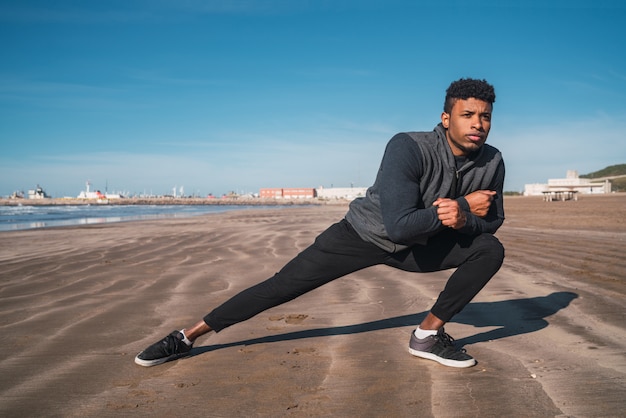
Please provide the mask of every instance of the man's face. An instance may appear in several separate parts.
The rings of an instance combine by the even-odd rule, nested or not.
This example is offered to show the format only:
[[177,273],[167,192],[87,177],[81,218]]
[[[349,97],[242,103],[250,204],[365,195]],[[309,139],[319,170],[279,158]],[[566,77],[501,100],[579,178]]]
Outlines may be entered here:
[[491,125],[491,119],[492,105],[484,101],[473,98],[467,99],[458,99],[454,104],[450,113],[443,112],[441,116],[442,124],[447,130],[446,133],[447,140],[455,156],[466,156],[480,148],[486,141]]

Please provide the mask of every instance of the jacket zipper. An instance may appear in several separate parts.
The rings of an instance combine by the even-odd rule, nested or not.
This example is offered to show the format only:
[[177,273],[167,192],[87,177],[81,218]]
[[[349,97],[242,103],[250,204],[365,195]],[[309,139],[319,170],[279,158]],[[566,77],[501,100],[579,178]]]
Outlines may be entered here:
[[455,200],[458,196],[457,195],[457,191],[459,188],[461,178],[460,174],[460,170],[457,170],[453,169],[454,173],[454,180],[452,185],[451,194],[451,198]]

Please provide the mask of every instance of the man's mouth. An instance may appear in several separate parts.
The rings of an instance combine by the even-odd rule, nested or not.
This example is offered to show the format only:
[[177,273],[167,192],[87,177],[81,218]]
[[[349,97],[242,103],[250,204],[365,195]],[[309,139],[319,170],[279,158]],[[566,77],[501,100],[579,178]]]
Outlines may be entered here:
[[466,136],[470,141],[475,142],[479,142],[483,140],[484,136],[479,134],[470,134]]

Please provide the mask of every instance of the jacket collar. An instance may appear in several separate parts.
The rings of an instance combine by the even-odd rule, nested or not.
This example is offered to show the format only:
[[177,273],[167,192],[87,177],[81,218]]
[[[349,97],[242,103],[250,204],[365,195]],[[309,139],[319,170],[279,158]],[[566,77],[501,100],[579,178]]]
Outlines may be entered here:
[[[433,129],[442,143],[442,147],[446,153],[446,159],[448,166],[454,168],[456,171],[456,166],[455,159],[454,155],[447,140],[446,133],[446,128],[444,128],[441,122]],[[464,171],[468,169],[475,164],[475,162],[480,160],[484,153],[485,146],[483,144],[477,151],[473,153],[468,156],[468,161],[464,165],[459,171]]]

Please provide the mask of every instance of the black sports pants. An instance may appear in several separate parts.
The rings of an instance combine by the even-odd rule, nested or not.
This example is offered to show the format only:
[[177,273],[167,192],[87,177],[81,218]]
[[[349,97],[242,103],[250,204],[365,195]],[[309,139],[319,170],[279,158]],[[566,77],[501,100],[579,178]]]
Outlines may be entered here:
[[315,242],[299,254],[272,277],[237,294],[204,317],[204,322],[217,332],[225,328],[250,318],[263,311],[286,302],[340,277],[373,265],[383,264],[410,272],[431,272],[452,268],[456,268],[431,310],[435,316],[446,322],[463,309],[486,284],[500,268],[504,257],[504,250],[497,238],[490,234],[467,236],[449,228],[430,238],[426,245],[418,245],[397,253],[389,253],[362,239],[345,219],[330,227],[316,238]]

